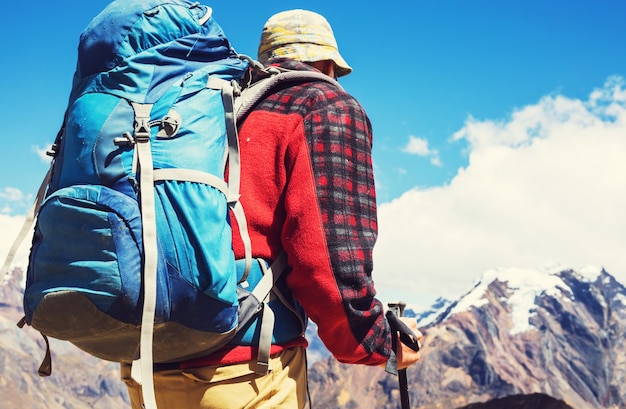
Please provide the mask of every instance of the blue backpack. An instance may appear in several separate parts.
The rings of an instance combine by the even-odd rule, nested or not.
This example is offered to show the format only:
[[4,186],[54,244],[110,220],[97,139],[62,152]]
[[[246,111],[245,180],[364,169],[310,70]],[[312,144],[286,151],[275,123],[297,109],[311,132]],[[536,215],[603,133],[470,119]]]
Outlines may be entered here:
[[[149,353],[157,363],[181,360],[219,348],[227,342],[237,325],[236,267],[228,217],[229,207],[237,207],[237,136],[232,112],[234,83],[246,73],[247,63],[238,58],[212,17],[210,8],[186,1],[122,0],[112,2],[82,33],[78,51],[78,62],[63,127],[54,146],[54,162],[45,200],[39,209],[27,275],[24,308],[27,322],[46,335],[69,341],[100,358],[126,363]],[[152,351],[138,348],[140,336],[154,338]],[[227,160],[232,178],[229,185],[223,180]],[[71,309],[71,322],[60,314]]]
[[[116,0],[95,17],[81,35],[76,69],[64,122],[53,146],[51,168],[38,193],[32,216],[36,221],[28,269],[21,326],[28,324],[46,336],[68,341],[96,357],[115,362],[138,362],[147,404],[154,407],[152,376],[153,364],[176,362],[210,354],[230,342],[252,339],[259,345],[257,372],[266,374],[271,342],[282,341],[274,331],[274,313],[303,332],[305,317],[295,301],[269,295],[287,265],[284,253],[271,263],[260,259],[253,260],[246,220],[239,199],[239,154],[237,126],[264,96],[291,82],[319,80],[338,84],[323,74],[266,69],[252,59],[236,54],[211,14],[211,8],[184,0]],[[244,260],[234,260],[230,214],[236,216],[246,255]],[[30,225],[28,219],[5,263],[5,269]],[[49,348],[39,372],[44,376],[52,372]],[[252,71],[266,78],[251,85]],[[228,168],[228,183],[223,177]]]
[[[282,255],[272,266],[252,260],[244,212],[239,202],[239,158],[234,98],[241,91],[239,84],[250,71],[249,61],[237,55],[212,17],[209,7],[183,0],[116,0],[96,16],[80,36],[78,60],[64,122],[52,150],[53,164],[38,196],[35,228],[28,268],[24,302],[25,317],[19,325],[29,324],[46,336],[69,341],[94,356],[116,362],[139,362],[146,394],[150,394],[153,364],[179,361],[210,354],[228,343],[242,325],[263,311],[264,301],[277,279],[270,272],[284,269],[287,263]],[[245,261],[234,260],[229,212],[236,216],[246,251]],[[39,374],[50,375],[51,365],[49,349]],[[244,290],[251,270],[255,279],[254,292]],[[268,352],[273,322],[268,319],[269,336],[263,338]],[[268,370],[261,361],[259,372]],[[227,168],[229,182],[223,177]]]

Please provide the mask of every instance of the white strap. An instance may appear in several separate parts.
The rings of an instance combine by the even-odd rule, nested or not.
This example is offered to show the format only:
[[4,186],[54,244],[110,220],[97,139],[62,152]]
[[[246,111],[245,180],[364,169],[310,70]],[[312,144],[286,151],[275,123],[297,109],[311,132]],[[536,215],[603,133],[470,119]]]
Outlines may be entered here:
[[154,169],[154,181],[172,180],[181,181],[195,182],[210,185],[218,189],[227,197],[228,191],[228,186],[224,180],[214,175],[204,172],[195,170],[174,168],[166,168],[162,169]]
[[245,252],[245,268],[244,273],[241,279],[240,278],[240,283],[245,283],[249,274],[251,268],[252,262],[251,240],[250,238],[247,221],[243,207],[239,201],[229,204],[234,215],[236,219],[240,235],[244,246]]
[[234,113],[234,90],[232,85],[227,81],[217,77],[210,76],[207,82],[207,88],[218,90],[222,91],[222,98],[224,106],[226,127],[228,142],[229,191],[228,202],[234,202],[239,199],[240,183],[240,154],[238,137]]
[[241,171],[239,143],[234,108],[234,88],[231,83],[215,76],[209,76],[206,87],[212,89],[221,90],[225,113],[226,126],[228,141],[228,158],[229,178],[227,199],[239,226],[239,232],[244,246],[245,260],[245,269],[241,282],[245,282],[251,268],[252,262],[252,247],[244,211],[239,201]]
[[271,291],[278,279],[287,268],[287,258],[286,254],[283,250],[270,267],[266,267],[265,262],[260,262],[263,272],[263,276],[258,283],[252,293],[254,297],[263,302],[263,307],[260,318],[261,322],[257,360],[257,366],[255,372],[259,374],[267,374],[269,370],[269,361],[272,337],[274,328],[275,320],[274,312],[271,309],[268,304],[270,297]]
[[258,283],[252,292],[252,295],[259,300],[265,300],[275,284],[287,267],[287,256],[285,251],[282,251],[279,255],[268,268],[263,261],[260,263],[262,268],[263,276]]
[[255,372],[259,374],[264,375],[269,372],[269,361],[272,337],[275,321],[275,316],[272,310],[264,300],[260,320],[261,318],[261,324],[257,360],[257,364]]
[[152,104],[146,104],[132,103],[135,114],[135,131],[134,135],[140,175],[140,194],[142,221],[144,257],[143,275],[144,285],[144,294],[140,341],[141,383],[145,409],[157,409],[153,375],[153,340],[157,290],[157,283],[156,276],[158,257],[156,226],[156,218],[154,202],[154,185],[153,164],[150,143],[150,128],[149,123]]
[[206,14],[199,19],[198,22],[199,25],[203,25],[209,20],[212,15],[212,8],[211,8],[207,6],[207,10]]
[[40,186],[36,197],[34,203],[26,217],[19,232],[8,253],[1,269],[0,270],[1,277],[8,273],[12,263],[14,260],[21,245],[33,226],[36,214],[44,198],[51,176],[54,161],[53,160]]

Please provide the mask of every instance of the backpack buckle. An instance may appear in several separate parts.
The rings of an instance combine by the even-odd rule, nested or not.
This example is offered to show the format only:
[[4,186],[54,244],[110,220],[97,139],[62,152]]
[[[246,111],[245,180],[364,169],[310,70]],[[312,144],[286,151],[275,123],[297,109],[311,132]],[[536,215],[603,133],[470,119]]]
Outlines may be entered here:
[[149,142],[150,138],[150,129],[149,118],[137,118],[137,121],[135,125],[134,135],[134,139],[136,143],[144,143]]
[[152,108],[153,104],[143,104],[131,102],[135,115],[134,134],[134,141],[137,143],[145,143],[149,142],[150,138],[150,129],[151,125],[150,120],[150,112]]

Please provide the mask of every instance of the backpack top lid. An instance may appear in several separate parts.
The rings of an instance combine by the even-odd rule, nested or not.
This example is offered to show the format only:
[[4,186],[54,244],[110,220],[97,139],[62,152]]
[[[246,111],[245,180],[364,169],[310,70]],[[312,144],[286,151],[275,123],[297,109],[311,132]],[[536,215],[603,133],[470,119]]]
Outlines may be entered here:
[[[229,48],[221,27],[211,18],[202,25],[201,21],[212,13],[209,7],[183,0],[115,0],[93,19],[81,34],[78,50],[78,69],[81,77],[111,70],[118,66],[124,60],[150,48],[189,36],[212,37],[218,41],[222,39],[225,47]],[[186,51],[190,52],[194,49],[192,44]]]
[[[217,68],[213,70],[227,78],[240,78],[247,68],[247,63],[240,60],[224,34],[223,30],[212,17],[210,7],[185,0],[115,0],[93,19],[81,34],[78,49],[78,58],[74,81],[74,90],[81,94],[90,91],[100,92],[109,88],[112,84],[119,84],[122,98],[136,93],[161,94],[155,87],[162,88],[186,73],[203,68],[208,63],[215,63]],[[159,95],[153,95],[143,102],[156,99]],[[96,85],[96,89],[87,89]]]

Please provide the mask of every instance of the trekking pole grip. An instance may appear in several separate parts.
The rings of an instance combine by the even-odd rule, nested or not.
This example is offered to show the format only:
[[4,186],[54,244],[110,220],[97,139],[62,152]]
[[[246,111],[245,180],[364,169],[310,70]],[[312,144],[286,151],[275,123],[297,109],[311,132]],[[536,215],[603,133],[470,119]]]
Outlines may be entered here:
[[392,337],[392,345],[394,350],[386,368],[387,372],[394,373],[398,375],[401,404],[401,409],[410,409],[409,393],[408,388],[408,383],[406,369],[398,370],[396,358],[395,354],[398,347],[398,334],[400,334],[401,341],[417,351],[420,345],[408,334],[412,331],[398,318],[403,316],[406,306],[405,302],[400,301],[396,303],[389,303],[386,315],[393,332]]
[[406,303],[401,301],[394,303],[389,303],[388,306],[389,310],[393,312],[397,317],[401,317],[404,315],[404,311],[406,307]]

